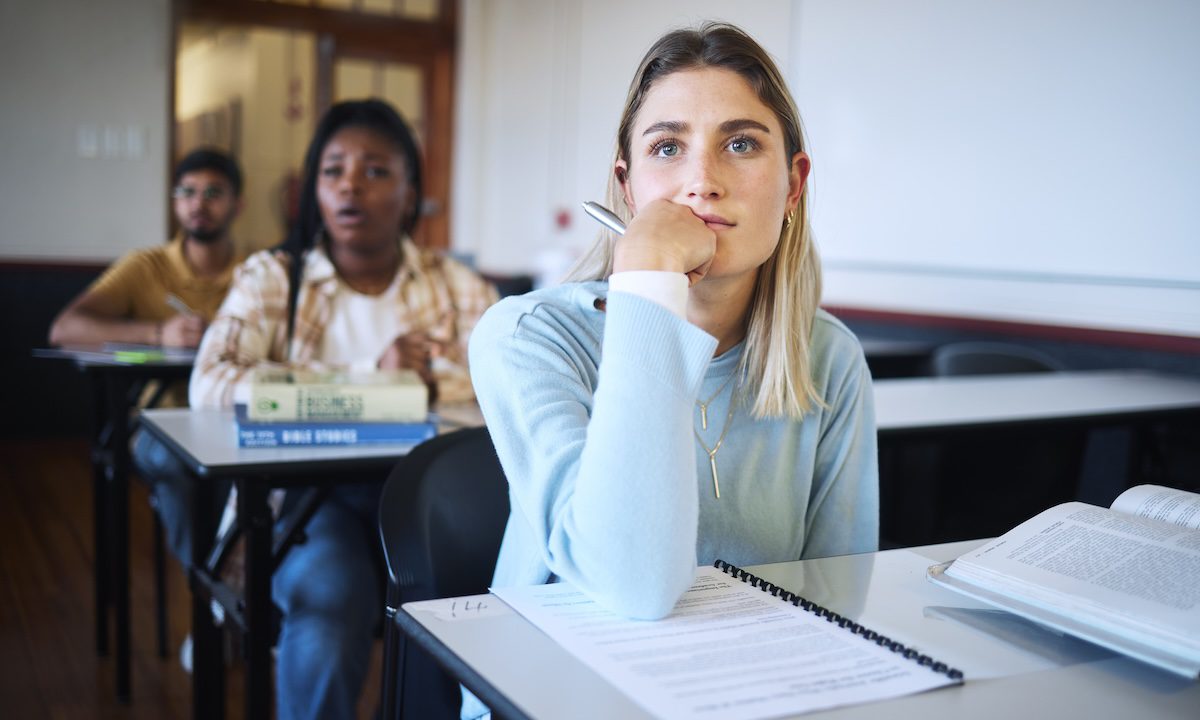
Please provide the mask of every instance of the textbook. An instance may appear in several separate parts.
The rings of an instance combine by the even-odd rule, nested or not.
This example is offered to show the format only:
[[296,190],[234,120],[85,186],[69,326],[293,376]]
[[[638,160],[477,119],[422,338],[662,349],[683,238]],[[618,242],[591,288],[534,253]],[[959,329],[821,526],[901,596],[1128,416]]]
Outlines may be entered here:
[[1079,502],[1067,502],[1040,513],[1002,536],[951,562],[929,568],[928,578],[935,583],[1042,624],[1191,679],[1200,678],[1200,494],[1151,485],[1140,485],[1123,492],[1108,509]]
[[276,369],[259,369],[249,378],[248,418],[258,421],[356,421],[425,422],[428,411],[428,388],[415,371],[405,370],[361,372],[339,371],[324,372]]
[[881,700],[962,683],[962,673],[894,639],[886,637],[719,559],[715,565],[700,567],[693,584],[666,618],[650,621],[628,619],[606,610],[568,583],[491,589],[501,600],[656,717],[743,720],[778,717],[851,704]]
[[416,444],[437,435],[437,426],[430,422],[403,422],[381,421],[377,422],[308,420],[302,421],[259,422],[249,418],[246,406],[239,404],[235,406],[238,446],[245,447],[320,446],[368,444]]

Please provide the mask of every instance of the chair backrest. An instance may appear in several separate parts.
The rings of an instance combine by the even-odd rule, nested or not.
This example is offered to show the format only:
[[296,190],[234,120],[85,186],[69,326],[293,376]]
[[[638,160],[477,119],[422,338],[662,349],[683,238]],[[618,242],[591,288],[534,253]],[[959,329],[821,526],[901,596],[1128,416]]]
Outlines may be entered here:
[[[474,428],[441,435],[421,444],[397,464],[383,488],[380,502],[379,529],[389,577],[388,608],[398,608],[404,602],[488,592],[509,512],[507,482],[486,428]],[[382,711],[387,720],[397,717],[430,719],[458,717],[459,686],[416,646],[406,642],[390,618],[386,629]]]
[[384,487],[380,503],[379,528],[390,580],[400,591],[405,601],[487,592],[509,511],[507,483],[486,428],[472,428],[438,436],[420,445],[396,466]]
[[1061,363],[1049,355],[1026,346],[996,342],[960,342],[940,346],[933,353],[931,359],[932,374],[936,376],[972,375],[1058,371],[1064,369]]

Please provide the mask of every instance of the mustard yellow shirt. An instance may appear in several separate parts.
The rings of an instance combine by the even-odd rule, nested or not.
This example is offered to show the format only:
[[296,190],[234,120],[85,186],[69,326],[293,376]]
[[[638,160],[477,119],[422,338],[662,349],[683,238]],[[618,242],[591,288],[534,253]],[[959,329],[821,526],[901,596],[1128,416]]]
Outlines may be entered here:
[[[195,273],[184,257],[184,242],[181,234],[167,244],[133,251],[112,264],[87,290],[118,301],[120,315],[128,319],[165,321],[179,313],[165,302],[168,294],[174,294],[209,323],[213,320],[231,284],[234,268],[244,260],[244,254],[237,254],[219,277],[203,279]],[[160,402],[159,407],[178,407],[187,405],[187,383],[181,382],[172,385]],[[155,388],[148,387],[139,404],[143,406]]]
[[237,254],[222,274],[215,278],[204,278],[197,276],[184,257],[181,234],[165,245],[132,251],[113,264],[90,286],[89,291],[102,294],[119,302],[123,316],[131,319],[165,321],[178,313],[166,303],[166,295],[174,294],[207,321],[211,321],[230,287],[234,269],[245,257]]

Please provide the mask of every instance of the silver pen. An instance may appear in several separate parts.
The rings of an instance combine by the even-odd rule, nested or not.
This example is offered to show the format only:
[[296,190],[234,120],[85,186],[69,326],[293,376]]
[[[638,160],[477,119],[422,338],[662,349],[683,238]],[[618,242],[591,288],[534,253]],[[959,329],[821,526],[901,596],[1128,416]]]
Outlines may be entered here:
[[622,235],[625,233],[626,227],[623,221],[611,211],[598,203],[591,201],[584,201],[582,206],[586,213],[617,234]]
[[179,313],[186,315],[194,316],[198,314],[193,310],[177,296],[172,293],[167,293],[166,298],[166,302],[168,305]]

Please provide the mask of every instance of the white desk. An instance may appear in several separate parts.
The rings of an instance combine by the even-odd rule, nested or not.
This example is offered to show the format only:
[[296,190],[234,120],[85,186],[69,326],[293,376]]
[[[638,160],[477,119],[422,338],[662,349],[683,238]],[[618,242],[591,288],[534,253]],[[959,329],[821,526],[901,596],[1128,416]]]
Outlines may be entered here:
[[328,467],[344,469],[347,461],[359,466],[370,465],[388,467],[414,447],[414,443],[388,444],[368,444],[348,446],[296,446],[265,448],[238,447],[233,409],[158,409],[143,411],[142,416],[147,428],[171,447],[198,477],[211,477],[235,474],[316,472]]
[[[966,684],[879,703],[850,706],[803,716],[831,720],[864,720],[884,717],[936,719],[1051,718],[1094,720],[1101,718],[1200,718],[1200,685],[1080,642],[1057,635],[926,582],[923,571],[928,565],[958,556],[981,541],[961,543],[747,568],[752,572],[964,671]],[[648,718],[647,712],[494,597],[482,596],[494,612],[469,619],[449,620],[438,613],[449,600],[406,603],[396,618],[405,632],[480,696],[491,699],[496,716],[507,718]]]
[[877,427],[881,436],[909,433],[1027,423],[1057,423],[1068,422],[1105,423],[1167,416],[1173,414],[1200,413],[1200,379],[1136,370],[1107,370],[1000,375],[887,379],[874,382]]
[[[244,627],[247,638],[246,718],[269,717],[271,704],[271,616],[270,580],[273,557],[287,550],[273,547],[273,519],[266,500],[270,489],[292,485],[324,488],[369,477],[382,482],[398,459],[408,453],[416,444],[367,444],[351,446],[327,446],[267,448],[239,448],[233,410],[194,409],[143,410],[143,427],[166,445],[196,476],[192,534],[193,640],[193,710],[195,718],[220,718],[224,707],[223,675],[218,633],[213,624],[209,598],[218,598],[229,616]],[[208,562],[215,529],[211,518],[200,509],[212,507],[212,478],[232,478],[238,489],[238,517],[245,528],[246,552],[244,610]]]
[[[1002,443],[1010,443],[1014,466],[1028,439],[1043,449],[1053,442],[1083,444],[1082,433],[1093,428],[1128,427],[1133,431],[1121,438],[1128,459],[1124,468],[1113,468],[1111,480],[1092,476],[1065,479],[1062,484],[1083,480],[1074,490],[1074,497],[1105,505],[1127,486],[1161,479],[1141,473],[1154,445],[1153,425],[1163,422],[1196,422],[1200,415],[1200,379],[1145,371],[1108,370],[1000,375],[890,379],[873,382],[880,458],[881,533],[888,544],[917,545],[964,537],[960,532],[939,530],[941,521],[951,509],[961,509],[961,498],[948,508],[947,491],[962,496],[961,483],[989,483],[985,489],[995,488],[996,480],[982,479],[965,469],[953,477],[939,474],[937,461],[944,446],[982,447],[994,457],[1009,450]],[[990,525],[971,534],[998,533],[1057,500],[1047,498],[1044,506],[1018,511],[980,504]],[[1046,496],[1045,475],[1030,480],[1017,473],[1004,481],[1012,484],[1010,498]]]

